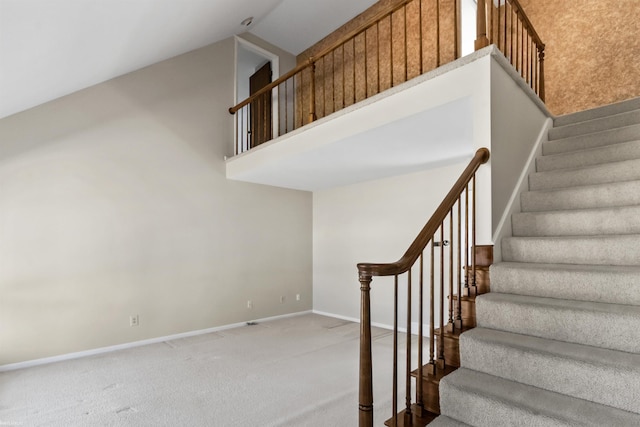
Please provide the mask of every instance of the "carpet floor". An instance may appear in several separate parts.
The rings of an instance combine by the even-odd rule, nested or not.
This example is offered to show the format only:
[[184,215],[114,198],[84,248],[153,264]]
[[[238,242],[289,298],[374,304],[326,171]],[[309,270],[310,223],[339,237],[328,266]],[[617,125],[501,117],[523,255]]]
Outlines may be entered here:
[[[19,370],[0,373],[0,425],[5,426],[249,426],[357,426],[358,399],[359,324],[313,314],[306,314],[249,326]],[[373,328],[375,403],[375,418],[381,423],[391,415],[392,337],[390,331]]]

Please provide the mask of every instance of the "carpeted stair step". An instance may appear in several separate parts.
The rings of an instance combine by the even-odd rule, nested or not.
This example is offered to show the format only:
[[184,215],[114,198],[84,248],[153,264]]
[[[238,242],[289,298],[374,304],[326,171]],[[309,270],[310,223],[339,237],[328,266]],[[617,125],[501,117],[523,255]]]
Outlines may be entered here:
[[469,424],[464,423],[448,417],[441,415],[429,424],[430,427],[470,427]]
[[548,391],[467,369],[462,368],[443,379],[441,383],[441,406],[444,415],[471,425],[491,427],[500,426],[534,426],[538,427],[555,426],[640,426],[640,415],[603,405]]
[[569,209],[579,209],[636,205],[640,204],[640,180],[619,182],[548,190],[529,191],[521,193],[521,203],[522,211],[529,212]]
[[501,330],[513,333],[622,351],[640,353],[640,306],[601,303],[538,297],[491,292],[480,296],[476,299],[478,327]]
[[613,115],[597,118],[591,120],[559,126],[554,124],[553,128],[549,130],[549,140],[553,140],[603,131],[627,126],[631,125],[640,124],[640,109],[628,111]]
[[543,172],[561,169],[572,168],[580,168],[605,163],[615,162],[640,158],[640,139],[638,140],[609,145],[606,146],[564,153],[538,157],[536,161],[536,168],[537,172]]
[[636,354],[546,339],[483,328],[476,328],[461,334],[460,341],[462,367],[577,398],[633,412],[640,414],[640,354]]
[[542,143],[542,154],[547,155],[556,154],[598,147],[625,142],[636,140],[640,139],[640,124],[636,124],[618,128],[597,132],[569,137],[561,139],[549,140]]
[[533,173],[529,175],[529,190],[536,190],[561,188],[609,183],[624,181],[640,180],[640,159],[628,160],[601,164],[581,168],[556,170],[552,171]]
[[611,234],[627,234],[640,233],[640,205],[632,206],[593,209],[571,210],[563,210],[543,212],[525,212],[513,214],[512,219],[513,236],[569,236]]
[[614,266],[528,263],[502,262],[492,265],[490,273],[492,282],[491,287],[494,292],[594,302],[617,304],[640,305],[640,266]]
[[510,237],[502,239],[502,255],[504,261],[540,263],[569,264],[614,265],[637,265],[640,258],[640,235],[631,234],[632,235],[577,236],[549,237]]
[[640,97],[635,98],[591,109],[556,117],[554,120],[554,126],[557,127],[564,126],[580,122],[585,122],[604,117],[616,115],[638,109],[640,109]]

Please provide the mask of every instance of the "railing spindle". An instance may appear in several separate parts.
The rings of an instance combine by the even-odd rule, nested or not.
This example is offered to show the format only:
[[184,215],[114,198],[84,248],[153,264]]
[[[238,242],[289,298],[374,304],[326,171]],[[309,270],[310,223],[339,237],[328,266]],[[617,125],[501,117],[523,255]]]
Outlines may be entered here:
[[407,417],[411,418],[411,354],[412,326],[411,322],[412,318],[411,316],[412,310],[412,272],[411,267],[406,274],[408,274],[407,279],[408,286],[407,287],[407,323],[406,346],[406,358],[405,381],[405,420]]
[[454,286],[453,277],[454,279],[453,270],[454,266],[453,253],[454,246],[453,223],[453,207],[452,207],[449,214],[450,216],[449,241],[450,242],[449,249],[449,323],[452,324],[454,323],[454,308],[453,297],[454,291],[453,284]]
[[461,278],[462,270],[461,253],[462,249],[461,244],[461,205],[462,201],[461,196],[459,196],[457,202],[458,207],[457,212],[458,212],[457,217],[457,261],[457,306],[456,323],[453,325],[461,329],[462,327],[461,305],[462,289],[462,282]]
[[423,294],[424,278],[424,251],[420,253],[419,264],[419,297],[418,342],[418,374],[416,384],[416,402],[420,410],[420,416],[422,416],[424,411],[423,402],[424,402],[423,389],[423,333],[423,308],[424,298]]
[[[359,426],[373,426],[373,396],[372,373],[371,331],[370,302],[370,285],[373,278],[369,275],[360,275],[361,293],[361,310],[360,333],[360,359],[359,363],[360,367],[359,378]],[[394,329],[394,337],[397,336],[397,323]],[[394,373],[397,371],[394,359]],[[394,309],[397,311],[397,304]]]
[[445,309],[444,305],[445,283],[444,277],[445,275],[444,266],[444,219],[440,226],[440,308],[439,306],[440,311],[439,328],[440,336],[438,340],[438,365],[442,370],[444,367],[444,318]]
[[472,276],[472,283],[471,285],[475,295],[477,295],[476,272],[476,177],[474,173],[472,180],[473,191],[472,198],[472,245],[471,249],[472,267],[471,278]]

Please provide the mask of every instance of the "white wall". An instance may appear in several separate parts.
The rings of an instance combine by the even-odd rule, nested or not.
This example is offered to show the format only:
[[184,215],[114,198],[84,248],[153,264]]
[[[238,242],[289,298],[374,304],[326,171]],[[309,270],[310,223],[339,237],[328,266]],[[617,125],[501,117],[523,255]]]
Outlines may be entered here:
[[[223,156],[233,154],[233,121],[227,110],[234,101],[234,41],[229,39],[107,82],[7,118],[0,120],[0,361],[2,365],[311,309],[312,194],[226,180]],[[129,327],[129,315],[140,315],[139,327]],[[253,301],[253,310],[246,309],[249,298]],[[295,294],[301,294],[302,300],[295,302]]]
[[[347,186],[313,193],[313,208],[314,310],[358,319],[360,310],[360,288],[356,265],[360,262],[394,262],[401,257],[435,210],[468,163],[464,161],[435,169],[417,173]],[[372,281],[371,301],[373,322],[389,326],[393,324],[393,277],[377,278]],[[401,326],[406,323],[405,301],[399,312]],[[406,293],[403,289],[400,301],[404,300]]]

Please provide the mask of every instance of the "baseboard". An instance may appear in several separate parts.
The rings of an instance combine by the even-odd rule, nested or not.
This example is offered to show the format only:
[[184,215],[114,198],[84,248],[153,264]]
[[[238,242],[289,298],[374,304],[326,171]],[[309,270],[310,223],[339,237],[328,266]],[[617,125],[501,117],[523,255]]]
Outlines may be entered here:
[[520,204],[520,196],[522,192],[528,191],[528,176],[535,171],[536,163],[535,165],[536,158],[542,153],[542,143],[547,140],[548,131],[553,125],[553,118],[548,118],[545,122],[532,149],[510,197],[492,238],[494,245],[494,262],[498,262],[502,260],[501,251],[501,241],[503,237],[508,237],[512,236],[512,232],[511,219],[513,214],[521,211]]
[[[96,355],[153,344],[210,333],[217,332],[240,327],[245,326],[248,322],[241,322],[237,323],[225,325],[166,336],[111,346],[56,356],[9,364],[4,365],[0,365],[0,372],[4,372],[33,367],[41,365],[75,359]],[[252,320],[252,322],[266,322],[309,314],[313,311],[308,310],[306,311],[298,312]]]
[[[316,310],[312,310],[313,313],[316,314],[339,319],[344,320],[351,321],[355,323],[360,323],[360,319],[326,312]],[[371,325],[373,327],[377,327],[383,329],[389,330],[393,330],[393,326],[384,323],[372,322]],[[411,326],[412,330],[412,335],[419,335],[417,334],[419,323],[417,322],[412,322]],[[423,324],[423,336],[429,336],[429,324]],[[406,333],[407,331],[406,327],[399,327],[398,331],[402,333]]]

